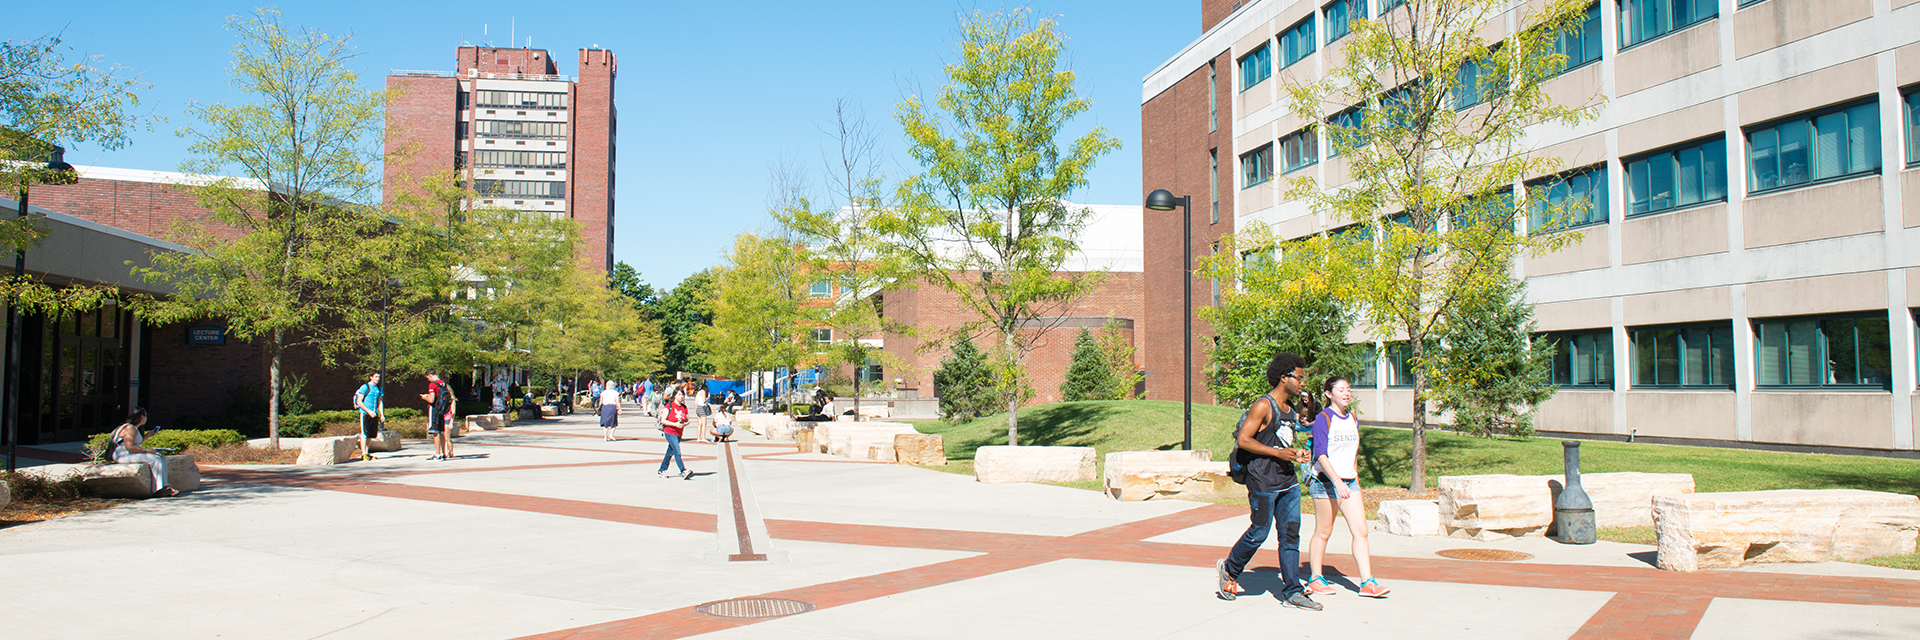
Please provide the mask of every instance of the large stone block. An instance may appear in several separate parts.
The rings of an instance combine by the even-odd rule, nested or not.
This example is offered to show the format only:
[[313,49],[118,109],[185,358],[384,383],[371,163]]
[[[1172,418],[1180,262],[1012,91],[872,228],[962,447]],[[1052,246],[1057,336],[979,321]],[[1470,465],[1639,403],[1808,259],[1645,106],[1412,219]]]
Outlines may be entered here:
[[113,464],[85,465],[80,472],[81,480],[95,496],[106,498],[146,499],[152,496],[156,489],[153,483],[152,474],[147,465],[143,463],[117,463]]
[[978,482],[988,483],[1029,482],[1068,482],[1091,481],[1096,480],[1095,450],[1091,447],[1037,446],[1000,446],[982,446],[975,451],[975,474]]
[[763,415],[756,423],[757,431],[771,441],[780,442],[793,441],[799,424],[782,415]]
[[[1652,497],[1658,495],[1686,494],[1695,492],[1695,483],[1691,474],[1670,473],[1616,472],[1582,475],[1582,487],[1593,503],[1598,526],[1604,528],[1652,526]],[[1558,496],[1563,478],[1551,475],[1549,482],[1554,498]]]
[[931,466],[941,466],[946,464],[943,437],[939,434],[895,434],[893,448],[898,462],[904,464]]
[[556,417],[560,415],[559,407],[552,405],[542,405],[538,408],[542,417]]
[[798,453],[817,453],[818,449],[815,439],[815,428],[809,427],[795,429],[793,436],[797,451]]
[[864,460],[895,462],[894,436],[902,434],[914,434],[918,431],[911,425],[899,423],[863,422],[836,424],[829,432],[827,444],[829,454]]
[[[1552,506],[1564,480],[1562,475],[1481,475],[1477,476],[1448,476],[1440,478],[1438,504],[1442,525],[1447,535],[1483,540],[1494,540],[1527,535],[1545,535],[1552,522]],[[1631,472],[1585,474],[1581,485],[1593,502],[1597,521],[1600,527],[1628,527],[1651,526],[1651,498],[1656,495],[1691,493],[1694,487],[1692,475]]]
[[507,415],[503,414],[481,414],[467,416],[464,423],[469,430],[498,430],[508,425]]
[[1437,500],[1395,500],[1380,502],[1378,508],[1378,529],[1390,534],[1409,537],[1437,537],[1447,535],[1441,524],[1439,504]]
[[1662,495],[1652,498],[1658,548],[1657,565],[1664,570],[1683,571],[1732,567],[1759,562],[1821,562],[1913,553],[1920,530],[1920,496],[1842,489],[1838,490],[1790,490]]
[[187,493],[197,490],[202,482],[195,457],[189,454],[166,455],[166,463],[168,483],[170,487],[182,493]]
[[403,450],[403,446],[399,433],[389,430],[380,430],[379,437],[368,442],[368,447],[374,452],[397,452]]
[[1104,493],[1117,500],[1134,501],[1181,497],[1203,497],[1231,491],[1235,484],[1227,475],[1227,462],[1212,462],[1210,451],[1156,451],[1109,452],[1102,477]]
[[300,465],[333,465],[343,463],[350,459],[355,445],[349,438],[313,438],[305,442],[296,463]]

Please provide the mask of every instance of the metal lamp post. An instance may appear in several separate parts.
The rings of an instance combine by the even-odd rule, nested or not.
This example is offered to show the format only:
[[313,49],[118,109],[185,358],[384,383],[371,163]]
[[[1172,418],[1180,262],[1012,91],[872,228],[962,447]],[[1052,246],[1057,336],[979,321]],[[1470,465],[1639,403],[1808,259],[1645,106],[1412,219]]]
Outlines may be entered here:
[[1183,360],[1183,449],[1192,450],[1192,307],[1191,292],[1192,286],[1190,196],[1175,196],[1165,189],[1156,189],[1147,196],[1145,204],[1146,208],[1157,211],[1170,211],[1176,206],[1180,207],[1183,213]]
[[[15,360],[20,350],[19,318],[13,301],[9,299],[7,306],[4,355],[0,357],[0,364],[6,365],[4,383],[0,383],[0,420],[4,420],[7,446],[5,468],[9,473],[17,470],[18,418],[18,364]],[[73,166],[60,159],[60,152],[55,151],[53,159],[46,164],[42,176],[27,175],[21,181],[18,204],[18,217],[30,216],[29,196],[30,188],[37,178],[44,177],[42,184],[68,185],[78,183],[78,176]],[[25,248],[16,248],[14,274],[16,282],[24,278]]]

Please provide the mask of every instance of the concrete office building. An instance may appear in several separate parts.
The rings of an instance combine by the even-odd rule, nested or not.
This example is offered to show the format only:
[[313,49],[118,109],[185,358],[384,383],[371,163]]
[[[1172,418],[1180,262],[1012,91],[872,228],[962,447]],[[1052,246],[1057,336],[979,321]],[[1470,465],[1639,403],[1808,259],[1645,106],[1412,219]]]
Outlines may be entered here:
[[[1568,132],[1536,132],[1536,148],[1565,160],[1565,173],[1526,180],[1530,199],[1588,195],[1597,206],[1577,227],[1584,237],[1558,253],[1526,256],[1516,268],[1528,280],[1540,330],[1562,347],[1554,371],[1561,392],[1541,409],[1541,429],[1660,440],[1822,446],[1910,452],[1915,449],[1916,311],[1920,304],[1920,96],[1920,0],[1599,0],[1590,11],[1586,30],[1565,44],[1571,65],[1546,88],[1563,103],[1607,96],[1597,121]],[[1346,17],[1406,10],[1392,0],[1202,0],[1202,35],[1150,73],[1143,84],[1144,187],[1194,195],[1197,254],[1212,236],[1266,224],[1284,237],[1301,237],[1342,223],[1283,196],[1287,178],[1308,174],[1331,186],[1347,181],[1343,164],[1286,109],[1282,78],[1311,81],[1339,62]],[[1179,215],[1148,211],[1146,221],[1147,366],[1159,371],[1179,362]],[[1385,356],[1361,382],[1361,407],[1371,421],[1410,422],[1410,381],[1393,345],[1380,345]],[[1510,10],[1482,29],[1492,39],[1513,32],[1520,19]]]
[[543,49],[458,46],[454,72],[395,70],[388,78],[388,88],[400,92],[388,105],[387,162],[383,182],[386,200],[412,189],[423,176],[454,170],[475,189],[479,199],[468,206],[496,206],[568,217],[580,222],[582,267],[610,271],[613,264],[617,116],[613,96],[617,67],[614,53],[603,49],[583,49],[563,68]]

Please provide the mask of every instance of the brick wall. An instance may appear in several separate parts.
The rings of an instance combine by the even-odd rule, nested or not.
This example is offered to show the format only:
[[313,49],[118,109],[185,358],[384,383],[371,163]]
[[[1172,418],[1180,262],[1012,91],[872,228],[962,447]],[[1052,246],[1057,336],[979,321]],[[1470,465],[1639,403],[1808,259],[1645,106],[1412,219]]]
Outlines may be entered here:
[[571,140],[569,209],[581,228],[581,242],[577,248],[583,265],[609,273],[613,266],[615,181],[617,116],[613,105],[614,83],[617,73],[615,56],[611,51],[583,49],[580,54],[570,118],[573,128]]
[[418,186],[421,180],[435,173],[454,169],[458,143],[456,126],[458,81],[452,78],[388,76],[387,89],[398,92],[387,102],[385,151],[388,158],[383,169],[383,200],[391,204],[404,192],[420,193]]
[[1253,0],[1201,0],[1201,13],[1202,33],[1208,31],[1225,19],[1245,3]]
[[554,75],[559,73],[549,53],[544,49],[521,48],[500,48],[464,46],[456,49],[456,71],[464,75],[469,68],[485,73],[513,73]]
[[[1213,59],[1217,75],[1215,90],[1218,129],[1209,131],[1208,67],[1204,64],[1142,106],[1143,190],[1162,188],[1192,198],[1192,248],[1195,258],[1209,254],[1213,242],[1234,230],[1234,175],[1237,159],[1233,154],[1231,66],[1230,52],[1222,52]],[[1183,231],[1180,211],[1143,211],[1143,294],[1146,312],[1138,329],[1147,375],[1147,398],[1159,400],[1179,400],[1182,396]],[[1194,397],[1197,402],[1213,402],[1202,381],[1208,352],[1210,328],[1195,316],[1192,357]],[[1218,152],[1220,220],[1213,223],[1208,152]],[[1194,308],[1210,305],[1213,288],[1209,280],[1192,279]]]
[[83,178],[75,185],[35,185],[30,194],[29,204],[153,238],[166,239],[174,237],[172,227],[176,220],[195,228],[209,229],[221,236],[235,238],[243,235],[239,230],[220,224],[209,211],[200,206],[199,199],[183,187],[155,182]]
[[[221,322],[203,321],[151,327],[145,346],[152,362],[143,383],[149,410],[157,424],[167,425],[187,414],[225,412],[234,390],[249,386],[265,393],[270,362],[263,344],[229,337],[225,345],[199,345],[186,343],[186,329],[190,326],[221,326]],[[315,349],[295,346],[283,356],[282,375],[305,374],[309,378],[303,393],[316,410],[339,410],[351,408],[351,395],[364,381],[364,373],[341,367],[326,367]],[[425,408],[412,393],[401,393],[403,387],[389,380],[389,407]]]
[[[949,351],[946,347],[922,352],[921,347],[949,334],[975,316],[953,294],[930,283],[918,287],[891,290],[885,293],[884,310],[889,319],[917,328],[921,337],[893,334],[885,335],[885,349],[897,362],[890,364],[885,373],[889,386],[895,378],[903,381],[896,386],[918,390],[923,398],[935,395],[931,377]],[[1103,319],[1111,317],[1125,325],[1137,322],[1143,312],[1142,273],[1106,273],[1103,282],[1092,292],[1055,315],[1089,319],[1068,324],[1105,324]],[[1030,405],[1057,401],[1078,328],[1070,326],[1044,332],[1024,362],[1035,395]],[[1118,329],[1131,344],[1137,345],[1133,327]],[[989,338],[976,337],[976,345],[985,350],[993,346],[981,342]],[[1136,350],[1136,366],[1141,354]]]

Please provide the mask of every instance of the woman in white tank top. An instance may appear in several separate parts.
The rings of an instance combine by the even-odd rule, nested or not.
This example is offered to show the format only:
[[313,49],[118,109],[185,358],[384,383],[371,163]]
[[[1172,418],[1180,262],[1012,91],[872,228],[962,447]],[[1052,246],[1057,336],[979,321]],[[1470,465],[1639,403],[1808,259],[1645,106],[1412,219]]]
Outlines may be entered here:
[[1367,522],[1361,489],[1358,483],[1356,461],[1359,444],[1358,420],[1349,412],[1353,396],[1348,380],[1336,376],[1328,379],[1326,385],[1327,408],[1319,413],[1312,426],[1312,467],[1308,486],[1314,500],[1315,531],[1309,546],[1311,574],[1306,589],[1312,595],[1332,595],[1338,592],[1323,575],[1323,557],[1332,533],[1336,512],[1346,520],[1352,537],[1352,552],[1362,581],[1356,586],[1360,596],[1379,598],[1390,591],[1374,580],[1371,572]]

